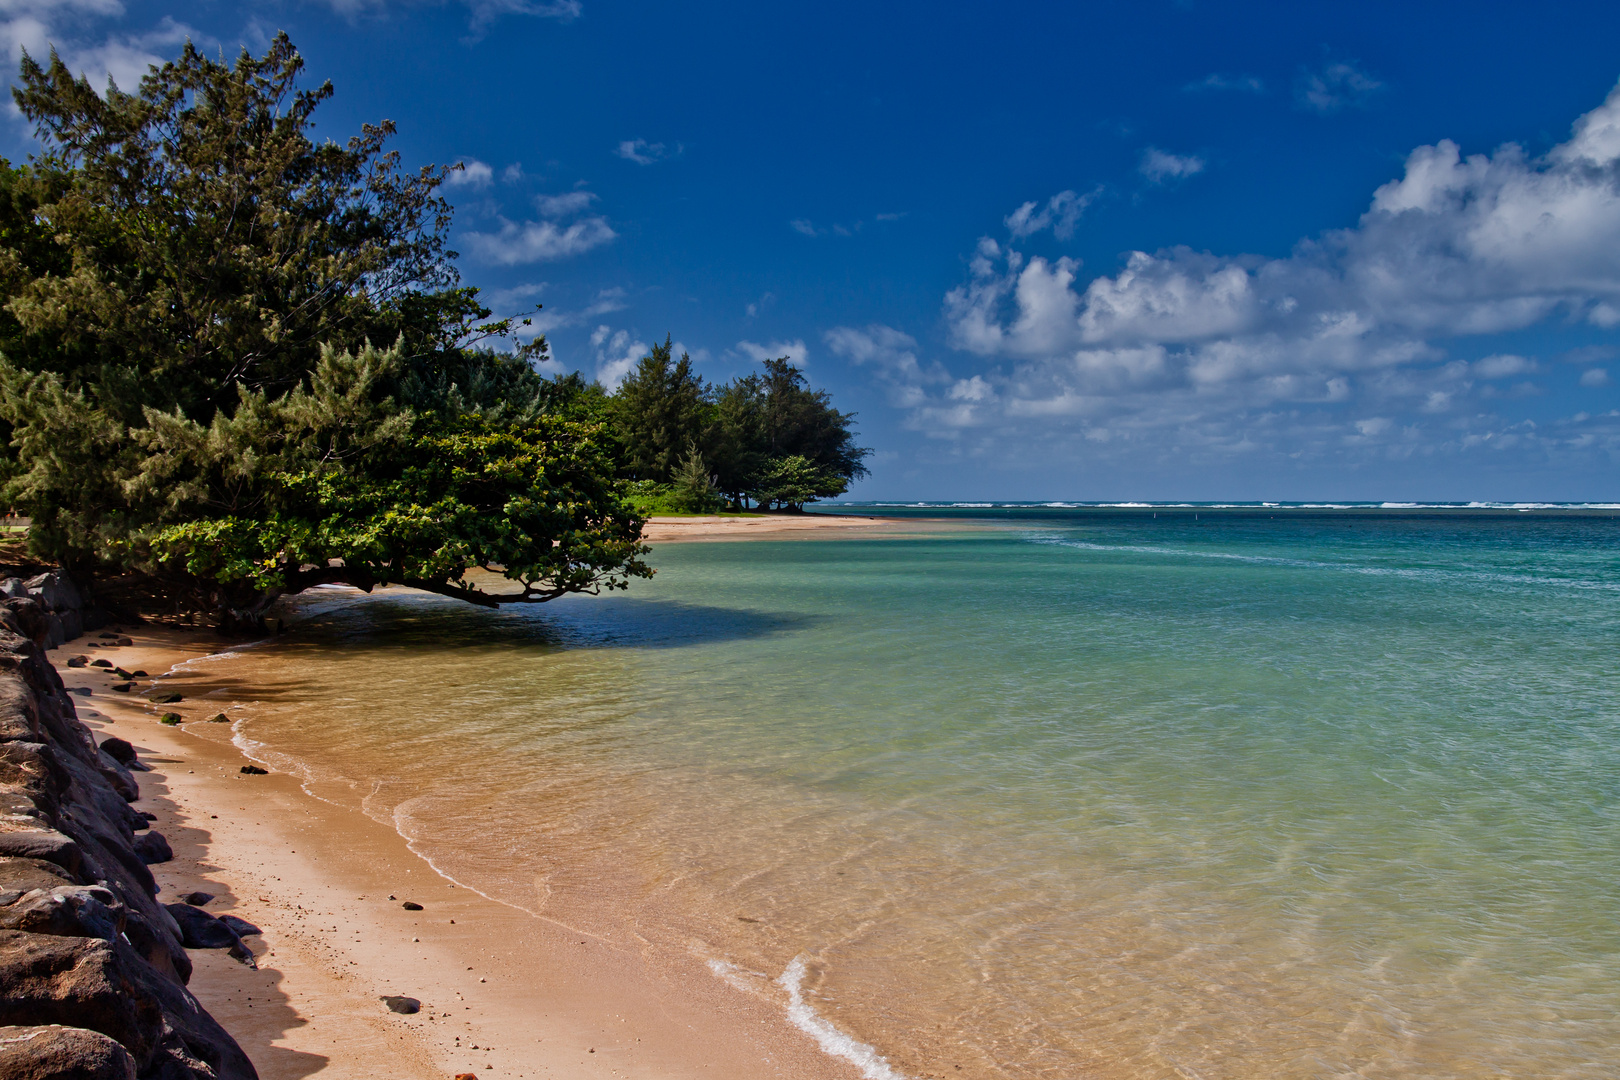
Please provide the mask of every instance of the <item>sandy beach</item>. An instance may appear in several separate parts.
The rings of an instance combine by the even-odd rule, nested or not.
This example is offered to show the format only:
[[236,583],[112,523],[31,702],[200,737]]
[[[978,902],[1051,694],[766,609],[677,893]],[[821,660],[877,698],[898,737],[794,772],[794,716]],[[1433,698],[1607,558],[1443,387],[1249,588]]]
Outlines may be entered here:
[[[174,847],[175,859],[153,867],[165,903],[197,890],[215,894],[206,910],[245,917],[264,932],[248,939],[257,960],[257,971],[219,951],[195,950],[191,991],[242,1045],[265,1080],[308,1077],[583,1077],[854,1078],[861,1071],[820,1051],[812,1037],[788,1022],[780,1003],[739,991],[690,958],[649,954],[492,901],[437,874],[396,832],[355,811],[310,796],[291,775],[243,775],[248,760],[231,741],[230,725],[209,720],[229,703],[230,661],[206,664],[206,680],[188,669],[164,679],[163,687],[186,696],[182,702],[155,706],[143,696],[151,679],[139,679],[134,693],[113,693],[106,669],[66,666],[72,655],[106,656],[125,668],[162,676],[179,664],[229,648],[204,632],[136,628],[126,648],[93,647],[93,636],[74,641],[50,654],[97,739],[117,734],[133,743],[151,771],[138,773],[143,809]],[[402,994],[422,1002],[415,1015],[393,1014],[379,999]],[[158,717],[176,711],[185,722],[166,727]]]
[[856,538],[909,535],[946,529],[957,531],[970,527],[958,522],[945,522],[929,519],[908,519],[855,515],[838,515],[817,512],[800,514],[718,515],[684,517],[653,516],[644,529],[643,538],[649,543],[680,541],[713,541]]

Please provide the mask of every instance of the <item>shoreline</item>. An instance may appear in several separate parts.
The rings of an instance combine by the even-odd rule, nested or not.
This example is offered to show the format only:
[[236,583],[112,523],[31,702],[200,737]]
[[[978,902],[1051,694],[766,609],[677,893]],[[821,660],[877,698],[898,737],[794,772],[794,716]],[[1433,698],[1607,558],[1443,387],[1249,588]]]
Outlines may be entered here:
[[948,532],[968,532],[997,527],[986,523],[922,517],[911,518],[813,512],[800,514],[768,514],[751,517],[716,515],[684,517],[651,516],[643,532],[643,541],[652,544],[675,542],[726,542],[762,540],[864,539],[891,538]]
[[[130,635],[136,644],[103,652],[83,637],[47,654],[68,685],[92,690],[73,696],[82,720],[101,739],[115,734],[132,742],[151,771],[136,774],[142,795],[135,808],[151,812],[174,850],[174,860],[151,867],[167,902],[198,889],[216,895],[205,910],[246,918],[264,932],[246,940],[260,965],[256,971],[214,950],[193,950],[192,993],[237,1040],[266,1080],[311,1076],[488,1077],[585,1077],[854,1078],[873,1073],[823,1050],[780,1001],[745,991],[694,957],[667,955],[589,934],[488,898],[438,872],[400,833],[359,810],[312,795],[295,775],[242,775],[249,759],[233,740],[235,725],[208,722],[237,696],[232,651],[201,632],[146,628]],[[126,668],[146,670],[186,700],[158,707],[146,701],[150,678],[130,694],[111,693],[105,669],[66,667],[68,657],[100,653]],[[416,1015],[392,1014],[379,998],[401,994],[422,1002]],[[180,726],[164,726],[157,717],[169,709],[186,718]],[[405,911],[407,899],[425,910]]]

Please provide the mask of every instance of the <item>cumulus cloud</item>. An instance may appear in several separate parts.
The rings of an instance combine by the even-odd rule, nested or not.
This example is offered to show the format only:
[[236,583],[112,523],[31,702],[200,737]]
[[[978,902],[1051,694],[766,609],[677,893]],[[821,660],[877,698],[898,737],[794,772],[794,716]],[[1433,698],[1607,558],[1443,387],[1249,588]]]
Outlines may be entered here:
[[126,92],[134,92],[149,69],[170,59],[188,38],[203,46],[217,44],[210,37],[166,15],[150,30],[134,34],[114,35],[95,42],[95,23],[124,15],[124,6],[117,0],[0,0],[0,45],[15,67],[24,50],[43,63],[53,47],[71,70],[87,78],[98,93],[104,93],[109,80]]
[[1213,73],[1202,79],[1187,84],[1182,88],[1189,93],[1230,91],[1259,94],[1266,90],[1263,81],[1257,77],[1244,75],[1230,75],[1218,73]]
[[1300,107],[1325,114],[1367,105],[1385,87],[1382,82],[1353,64],[1346,62],[1328,63],[1318,69],[1302,72],[1295,86],[1295,100]]
[[777,340],[764,344],[744,340],[737,343],[736,351],[756,362],[787,357],[800,369],[809,367],[810,355],[805,343],[801,338],[791,340]]
[[1151,147],[1143,153],[1139,166],[1139,172],[1153,183],[1163,184],[1173,180],[1187,178],[1203,171],[1207,162],[1195,155],[1180,156]]
[[[1412,150],[1402,175],[1379,187],[1356,225],[1302,241],[1288,257],[1230,256],[1183,248],[1130,253],[1120,271],[1083,281],[1073,260],[1030,257],[989,237],[980,240],[969,261],[968,279],[943,300],[950,345],[998,365],[981,373],[987,390],[967,424],[1025,432],[1032,421],[1065,426],[1100,441],[1172,437],[1212,453],[1239,453],[1270,444],[1321,445],[1327,430],[1416,449],[1419,430],[1461,445],[1544,445],[1559,435],[1550,427],[1507,430],[1476,404],[1484,397],[1540,392],[1528,382],[1505,389],[1492,382],[1534,372],[1534,359],[1502,352],[1471,362],[1447,359],[1444,346],[1452,339],[1522,330],[1552,318],[1604,328],[1620,311],[1620,86],[1600,106],[1577,121],[1570,139],[1539,159],[1512,145],[1468,157],[1450,140]],[[965,398],[944,391],[961,380],[914,380],[913,407],[922,418]],[[1359,404],[1361,417],[1415,418],[1373,431],[1356,428],[1345,414]],[[851,338],[839,338],[841,355],[858,356]],[[1569,360],[1589,364],[1604,357],[1582,355]]]
[[[643,166],[651,165],[672,155],[669,149],[663,142],[651,143],[643,139],[620,141],[614,153],[621,158]],[[679,152],[678,146],[675,152]]]
[[493,232],[470,232],[465,235],[464,244],[474,256],[488,263],[508,266],[555,260],[585,253],[616,238],[616,234],[603,217],[592,216],[564,226],[553,220],[514,222],[500,217],[500,228]]
[[487,164],[477,160],[468,160],[461,163],[461,167],[448,173],[446,183],[448,187],[456,188],[481,189],[488,186],[493,180],[493,169]]
[[1062,191],[1048,199],[1043,208],[1037,201],[1026,202],[1003,220],[1014,239],[1022,239],[1051,227],[1058,239],[1068,239],[1072,237],[1080,217],[1101,192],[1100,188],[1081,196],[1071,190]]
[[587,210],[597,198],[595,194],[583,191],[575,191],[557,195],[540,195],[535,198],[535,205],[542,216],[549,218],[558,218],[567,217]]
[[610,391],[615,390],[643,356],[649,355],[650,347],[644,342],[634,339],[628,331],[615,329],[603,323],[591,334],[590,343],[595,353],[596,379]]
[[1608,371],[1603,368],[1593,368],[1584,372],[1579,379],[1580,386],[1591,388],[1607,387],[1611,381]]

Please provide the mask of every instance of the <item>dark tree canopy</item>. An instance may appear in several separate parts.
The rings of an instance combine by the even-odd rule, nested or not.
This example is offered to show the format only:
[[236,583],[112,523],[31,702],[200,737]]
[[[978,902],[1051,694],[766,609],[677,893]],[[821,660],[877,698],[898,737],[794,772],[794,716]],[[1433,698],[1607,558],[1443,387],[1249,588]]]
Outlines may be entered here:
[[[764,372],[745,375],[721,386],[710,386],[694,373],[688,356],[674,362],[669,339],[639,362],[612,398],[614,425],[623,444],[623,462],[628,475],[637,480],[671,484],[688,493],[704,490],[694,471],[699,461],[707,471],[709,487],[728,496],[738,506],[750,498],[760,506],[799,509],[807,502],[844,493],[853,480],[867,474],[863,459],[871,452],[856,445],[852,426],[854,415],[835,410],[826,391],[810,389],[801,371],[786,357],[765,361]],[[691,502],[701,502],[701,495],[681,496]]]

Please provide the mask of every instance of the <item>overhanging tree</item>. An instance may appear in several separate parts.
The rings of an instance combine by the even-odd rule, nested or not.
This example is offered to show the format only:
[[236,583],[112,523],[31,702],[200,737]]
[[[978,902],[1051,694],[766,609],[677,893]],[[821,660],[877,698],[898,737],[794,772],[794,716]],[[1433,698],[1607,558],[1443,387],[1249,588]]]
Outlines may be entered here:
[[[0,412],[12,454],[4,463],[7,499],[35,519],[34,550],[81,572],[134,567],[182,578],[223,606],[251,614],[266,594],[321,577],[361,585],[404,580],[481,602],[463,575],[471,566],[497,566],[521,584],[521,600],[618,585],[641,572],[638,521],[626,513],[599,446],[600,425],[550,409],[559,399],[527,362],[546,351],[543,336],[505,357],[473,346],[511,331],[460,285],[446,241],[451,207],[437,194],[445,169],[404,170],[386,146],[392,124],[367,125],[344,145],[312,139],[313,114],[333,88],[299,89],[303,61],[283,34],[263,56],[216,64],[187,44],[179,59],[149,73],[136,93],[97,93],[53,55],[46,67],[25,56],[15,102],[41,138],[43,152],[26,167],[0,167]],[[335,429],[311,420],[340,388],[358,412]],[[349,362],[371,374],[339,377]]]

